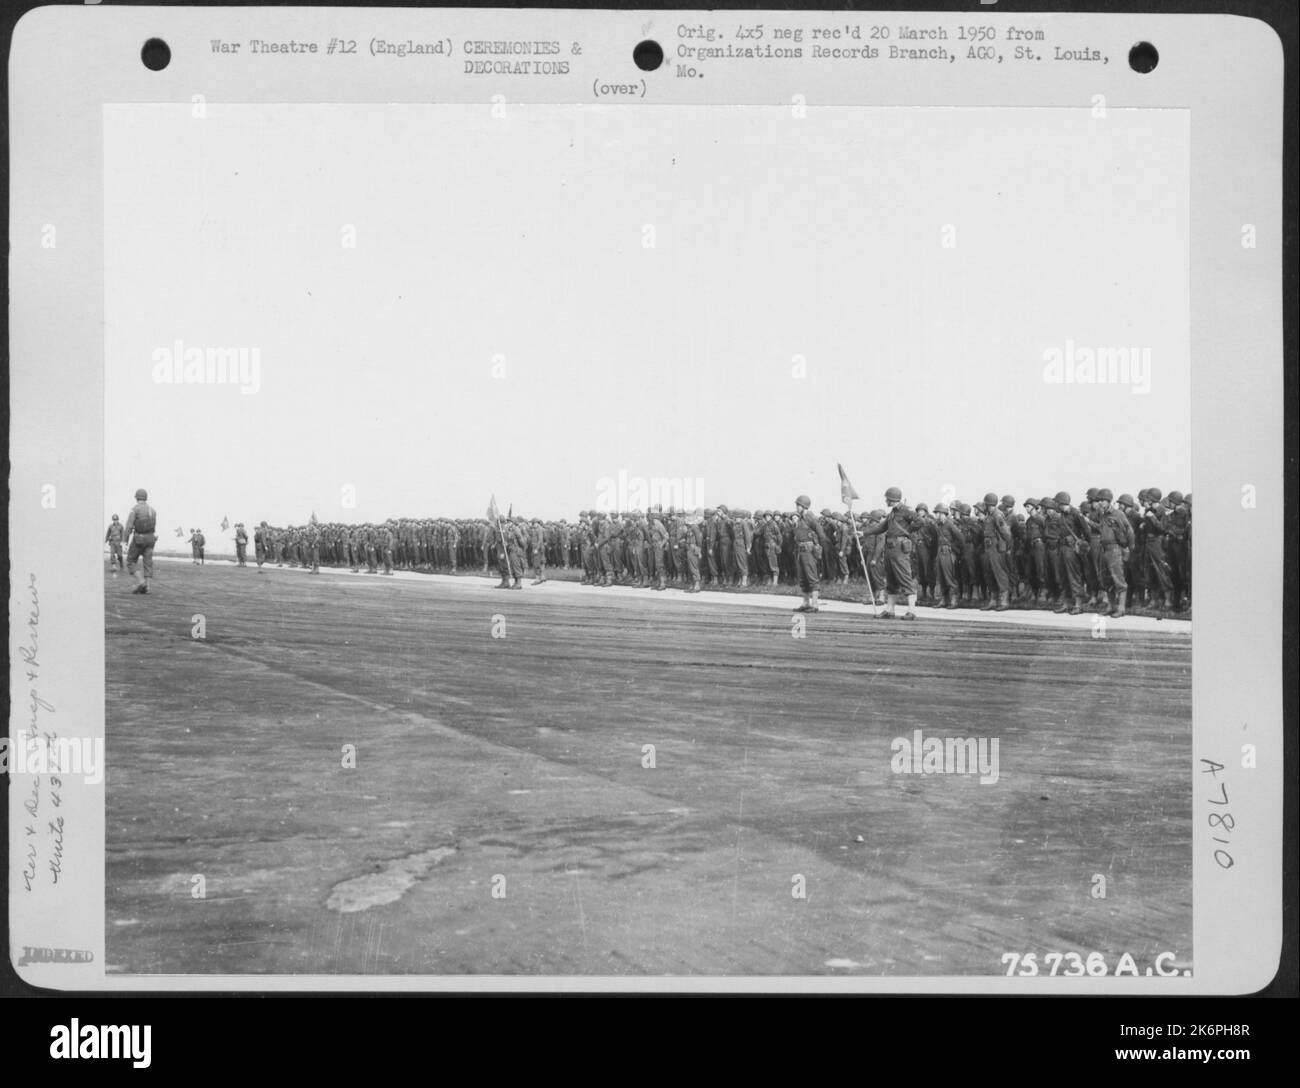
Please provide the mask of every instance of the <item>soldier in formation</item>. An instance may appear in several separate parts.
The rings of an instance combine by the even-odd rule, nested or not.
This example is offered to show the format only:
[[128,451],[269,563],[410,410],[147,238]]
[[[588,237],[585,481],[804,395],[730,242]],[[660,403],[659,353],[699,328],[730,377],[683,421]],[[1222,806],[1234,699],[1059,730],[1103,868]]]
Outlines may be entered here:
[[817,611],[821,584],[867,587],[883,618],[893,618],[900,602],[913,617],[915,605],[992,610],[1044,607],[1075,614],[1092,608],[1118,617],[1137,605],[1172,612],[1191,607],[1191,495],[1152,487],[1114,498],[1108,488],[1089,488],[1077,507],[1068,492],[1022,501],[990,491],[978,502],[904,503],[899,487],[889,488],[882,507],[857,513],[814,512],[802,494],[791,511],[718,506],[691,510],[657,506],[645,511],[580,511],[575,522],[534,517],[390,519],[380,523],[333,523],[279,527],[262,522],[253,535],[258,564],[316,569],[333,567],[372,574],[412,571],[443,573],[501,571],[502,588],[518,588],[525,570],[541,585],[553,569],[577,568],[583,585],[606,587],[620,584],[661,591],[673,585],[685,591],[798,585],[805,610]]

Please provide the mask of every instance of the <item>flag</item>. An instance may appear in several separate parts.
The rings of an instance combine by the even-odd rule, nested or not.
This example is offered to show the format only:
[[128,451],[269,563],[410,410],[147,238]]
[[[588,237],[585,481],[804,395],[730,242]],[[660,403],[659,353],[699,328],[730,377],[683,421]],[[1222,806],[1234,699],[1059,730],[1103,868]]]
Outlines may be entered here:
[[508,511],[507,518],[512,520],[513,515],[512,510],[513,512],[513,505],[512,502],[509,506]]
[[176,537],[184,537],[183,527],[178,526],[175,531]]
[[841,484],[841,491],[842,501],[847,504],[853,500],[861,498],[850,482],[841,465],[837,463]]
[[497,506],[494,495],[492,495],[489,506],[487,510],[487,515],[488,519],[494,522],[499,521],[499,509]]
[[221,524],[222,531],[226,531],[229,527],[228,516],[223,516]]

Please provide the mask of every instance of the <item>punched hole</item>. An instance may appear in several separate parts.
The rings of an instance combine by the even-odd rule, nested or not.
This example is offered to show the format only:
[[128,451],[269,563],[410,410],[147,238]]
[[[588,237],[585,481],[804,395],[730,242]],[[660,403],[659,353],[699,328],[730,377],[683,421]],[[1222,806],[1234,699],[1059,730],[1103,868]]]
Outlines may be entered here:
[[1134,45],[1129,52],[1129,64],[1134,71],[1142,74],[1146,74],[1154,70],[1159,61],[1159,53],[1151,43],[1143,41]]
[[644,71],[653,71],[658,69],[663,62],[664,57],[662,47],[654,40],[643,40],[635,46],[633,53],[633,59],[638,68]]
[[168,66],[171,56],[170,48],[164,40],[157,38],[151,38],[145,42],[141,52],[141,58],[144,65],[152,71],[160,71]]

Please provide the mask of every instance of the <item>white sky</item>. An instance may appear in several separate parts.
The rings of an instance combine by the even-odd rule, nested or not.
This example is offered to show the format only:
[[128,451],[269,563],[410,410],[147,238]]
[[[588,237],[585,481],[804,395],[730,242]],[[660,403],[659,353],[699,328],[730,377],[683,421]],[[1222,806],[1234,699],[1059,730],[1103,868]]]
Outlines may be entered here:
[[[598,502],[603,477],[698,479],[701,502],[788,509],[798,491],[838,509],[837,460],[872,507],[893,483],[912,501],[936,501],[947,484],[969,501],[990,490],[1014,495],[1190,486],[1188,119],[1185,112],[1000,109],[813,108],[797,121],[786,107],[509,107],[504,121],[480,106],[239,105],[234,107],[119,106],[106,108],[106,513],[126,514],[135,487],[146,486],[166,528],[202,526],[213,541],[225,513],[233,521],[376,520],[392,516],[481,516],[491,493],[520,513],[569,518]],[[1150,394],[1115,385],[1045,384],[1044,351],[1075,345],[1150,348]],[[154,382],[154,352],[179,340],[186,346],[259,349],[260,389]],[[355,487],[356,508],[340,507],[343,485]],[[795,355],[806,359],[807,377],[792,377]],[[644,225],[654,225],[655,248],[642,246]],[[941,245],[951,223],[957,246]]]

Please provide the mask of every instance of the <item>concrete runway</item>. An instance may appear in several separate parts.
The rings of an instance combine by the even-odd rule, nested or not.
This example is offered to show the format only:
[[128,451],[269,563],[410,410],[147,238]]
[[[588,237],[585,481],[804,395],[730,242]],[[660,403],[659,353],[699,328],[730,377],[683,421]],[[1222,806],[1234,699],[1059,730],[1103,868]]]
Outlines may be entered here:
[[[1089,616],[930,611],[915,623],[871,621],[867,607],[831,604],[796,631],[791,597],[589,588],[559,581],[506,593],[477,578],[327,574],[162,561],[150,595],[131,595],[129,579],[107,580],[107,957],[109,970],[133,973],[308,973],[684,975],[1003,975],[1003,952],[1131,954],[1142,971],[1163,951],[1191,966],[1190,624],[1111,620],[1100,639]],[[971,773],[898,773],[894,740],[923,736],[999,743],[996,782]],[[205,876],[206,899],[190,897],[192,875]],[[355,768],[342,767],[345,745],[356,746]],[[194,614],[204,616],[205,639],[193,639]]]

